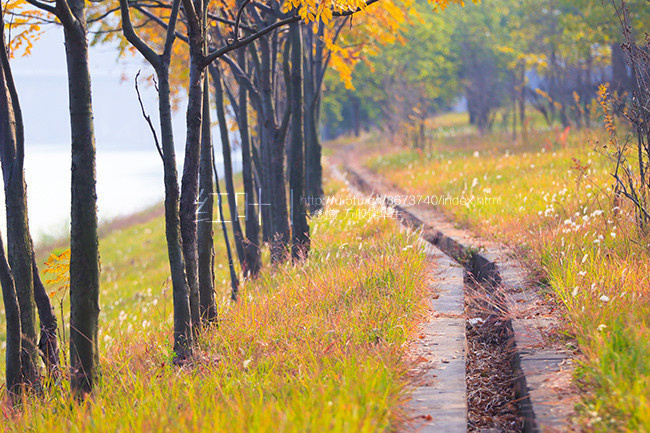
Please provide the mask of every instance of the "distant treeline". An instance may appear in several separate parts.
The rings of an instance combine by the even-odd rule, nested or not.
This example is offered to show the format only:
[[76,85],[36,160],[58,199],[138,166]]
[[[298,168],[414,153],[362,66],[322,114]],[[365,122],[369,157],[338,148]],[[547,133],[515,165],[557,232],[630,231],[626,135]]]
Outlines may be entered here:
[[[532,107],[540,112],[548,124],[588,126],[599,86],[608,82],[610,94],[631,95],[637,83],[628,57],[620,14],[620,2],[579,0],[485,0],[460,7],[453,5],[442,11],[434,11],[427,3],[418,2],[407,26],[403,27],[403,38],[364,58],[353,71],[352,82],[357,91],[349,92],[333,73],[327,76],[323,110],[323,128],[329,137],[378,125],[392,134],[406,134],[416,144],[424,138],[424,120],[433,114],[465,104],[471,121],[481,132],[490,130],[495,122],[497,110],[508,109],[511,127],[525,132],[527,120],[526,109]],[[647,53],[645,33],[650,23],[650,3],[644,0],[627,1],[628,28],[632,39]]]

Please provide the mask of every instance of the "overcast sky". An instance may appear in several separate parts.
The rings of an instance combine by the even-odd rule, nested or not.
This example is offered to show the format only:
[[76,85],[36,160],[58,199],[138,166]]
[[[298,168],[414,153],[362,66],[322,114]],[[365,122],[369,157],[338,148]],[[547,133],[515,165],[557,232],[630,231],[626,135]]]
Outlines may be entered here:
[[[65,54],[62,30],[52,25],[36,44],[30,56],[12,59],[12,66],[24,114],[27,147],[44,145],[53,146],[69,145],[70,134]],[[99,150],[120,149],[155,150],[151,135],[141,114],[133,83],[137,70],[142,69],[142,76],[149,76],[152,71],[138,56],[117,62],[117,52],[113,46],[98,46],[90,48],[90,55],[96,139]],[[157,102],[155,90],[143,82],[141,90],[148,112],[157,123]],[[174,123],[177,148],[182,149],[185,132],[184,118],[182,114],[183,106],[175,116]]]

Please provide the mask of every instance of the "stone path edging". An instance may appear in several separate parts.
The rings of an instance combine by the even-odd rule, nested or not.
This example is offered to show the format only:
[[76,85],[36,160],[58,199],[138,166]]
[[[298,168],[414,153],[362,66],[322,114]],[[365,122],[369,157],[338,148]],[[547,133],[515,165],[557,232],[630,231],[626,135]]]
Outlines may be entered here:
[[568,352],[546,346],[543,333],[547,327],[552,326],[536,293],[526,289],[523,270],[517,262],[508,257],[508,252],[500,246],[492,244],[487,246],[466,232],[456,229],[437,212],[417,206],[400,205],[396,199],[404,191],[378,191],[357,169],[343,165],[348,181],[365,194],[376,197],[383,197],[385,205],[393,209],[403,224],[415,230],[422,230],[422,237],[453,259],[464,266],[467,273],[482,284],[492,286],[502,294],[504,306],[509,307],[511,337],[510,344],[514,353],[512,367],[515,380],[515,389],[519,404],[520,415],[524,420],[524,432],[544,432],[567,431],[568,419],[573,407],[572,396],[562,389],[556,389],[558,383],[570,383],[572,365]]

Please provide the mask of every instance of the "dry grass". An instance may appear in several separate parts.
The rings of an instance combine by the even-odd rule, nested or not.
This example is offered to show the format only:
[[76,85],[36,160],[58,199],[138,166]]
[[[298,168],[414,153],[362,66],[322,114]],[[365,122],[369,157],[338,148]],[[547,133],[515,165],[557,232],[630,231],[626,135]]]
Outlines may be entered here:
[[[69,431],[167,431],[280,432],[329,431],[370,432],[395,430],[403,420],[402,407],[409,378],[405,343],[423,311],[424,281],[424,255],[414,236],[397,230],[391,219],[357,217],[366,213],[342,212],[335,217],[312,219],[313,250],[308,261],[300,266],[288,265],[265,271],[259,279],[243,286],[239,303],[231,304],[224,295],[220,301],[218,328],[206,331],[200,340],[198,354],[193,364],[179,369],[171,364],[171,294],[165,281],[167,269],[164,243],[154,221],[137,228],[128,228],[102,241],[103,255],[102,377],[93,399],[82,406],[70,402],[66,384],[50,386],[42,397],[29,399],[16,411],[3,406],[2,431]],[[331,194],[345,195],[341,185],[330,185]],[[225,292],[227,284],[218,284]]]

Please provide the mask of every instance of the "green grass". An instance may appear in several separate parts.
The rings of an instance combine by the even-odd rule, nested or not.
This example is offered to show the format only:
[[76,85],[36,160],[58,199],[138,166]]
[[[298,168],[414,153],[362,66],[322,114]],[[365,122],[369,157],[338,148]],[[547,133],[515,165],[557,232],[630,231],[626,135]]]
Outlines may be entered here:
[[368,159],[367,164],[407,191],[423,197],[465,197],[471,204],[437,206],[443,213],[486,238],[496,239],[510,245],[527,264],[533,277],[549,288],[555,301],[561,304],[567,323],[566,332],[575,337],[579,345],[581,366],[575,377],[585,393],[579,407],[580,421],[586,429],[597,431],[650,431],[650,285],[648,267],[650,260],[650,239],[636,230],[634,214],[628,203],[616,199],[612,191],[611,164],[602,152],[608,134],[601,130],[570,131],[564,138],[560,129],[530,132],[527,143],[513,143],[509,135],[497,133],[481,137],[474,134],[456,135],[436,141],[432,152],[426,153],[405,149],[392,150]]
[[[364,213],[342,212],[335,217],[328,215],[311,221],[313,250],[307,263],[265,269],[259,279],[243,285],[239,302],[231,304],[224,295],[219,300],[219,326],[202,334],[195,363],[181,368],[171,365],[171,297],[161,219],[112,233],[101,240],[102,254],[101,381],[92,400],[80,406],[70,402],[66,385],[49,387],[42,397],[29,399],[20,410],[3,409],[3,431],[173,431],[274,432],[337,431],[362,432],[393,431],[404,419],[403,409],[409,366],[405,344],[423,311],[424,281],[424,255],[414,236],[399,230],[391,219],[363,218]],[[223,295],[227,289],[224,271],[218,268],[217,285]],[[330,184],[330,193],[344,195],[341,185]],[[218,246],[217,257],[223,254],[223,246]]]

